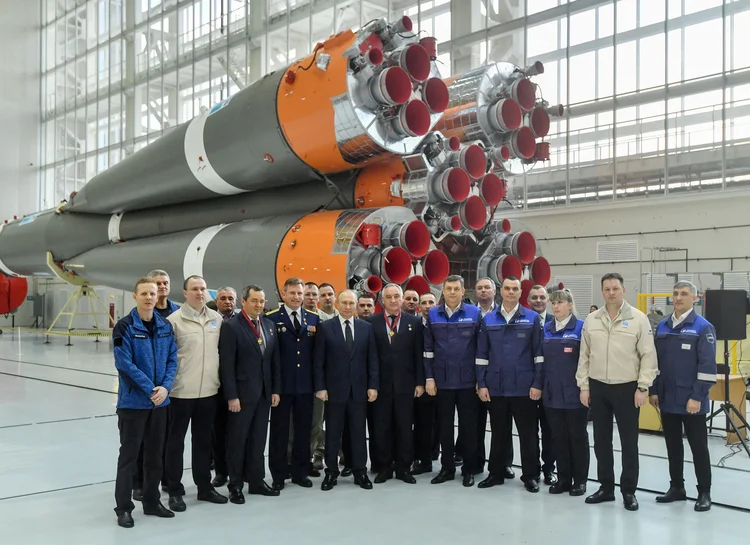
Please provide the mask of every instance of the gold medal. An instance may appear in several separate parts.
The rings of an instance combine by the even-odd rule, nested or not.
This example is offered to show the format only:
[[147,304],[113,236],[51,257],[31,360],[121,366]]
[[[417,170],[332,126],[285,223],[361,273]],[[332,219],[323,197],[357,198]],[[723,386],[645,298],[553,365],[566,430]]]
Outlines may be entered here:
[[263,342],[262,338],[258,338],[258,344],[261,345],[263,344]]
[[390,331],[389,334],[392,338],[395,334],[395,332],[394,331]]

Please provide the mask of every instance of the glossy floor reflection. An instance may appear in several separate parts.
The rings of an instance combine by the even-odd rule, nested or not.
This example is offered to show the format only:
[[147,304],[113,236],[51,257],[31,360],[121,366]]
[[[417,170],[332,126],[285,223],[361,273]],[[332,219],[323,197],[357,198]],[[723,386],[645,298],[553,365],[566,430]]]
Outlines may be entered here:
[[[654,494],[639,491],[640,512],[625,512],[620,502],[588,507],[581,498],[527,493],[517,479],[490,490],[464,489],[458,480],[437,486],[429,484],[430,475],[419,476],[415,487],[393,480],[370,491],[359,490],[348,477],[329,493],[319,491],[320,478],[312,490],[289,485],[278,499],[247,496],[245,506],[198,504],[188,471],[185,480],[188,511],[168,521],[143,516],[138,507],[134,513],[136,527],[129,531],[116,526],[113,510],[113,483],[118,445],[116,418],[114,414],[116,379],[109,342],[94,343],[89,339],[74,339],[75,347],[65,347],[65,339],[54,339],[49,346],[38,335],[0,334],[0,544],[93,544],[126,543],[157,544],[213,542],[260,542],[320,544],[410,543],[418,540],[439,545],[477,539],[529,544],[574,541],[579,544],[625,544],[648,540],[684,545],[742,539],[741,529],[750,523],[748,511],[716,507],[708,514],[694,514],[691,502],[667,506],[654,504]],[[750,461],[743,452],[725,460],[729,469],[714,468],[714,500],[750,509]],[[668,483],[662,438],[643,435],[641,439],[641,488],[662,491]],[[719,437],[711,439],[712,463],[731,452]],[[689,495],[694,495],[692,466],[685,467]],[[590,492],[598,485],[590,482]]]

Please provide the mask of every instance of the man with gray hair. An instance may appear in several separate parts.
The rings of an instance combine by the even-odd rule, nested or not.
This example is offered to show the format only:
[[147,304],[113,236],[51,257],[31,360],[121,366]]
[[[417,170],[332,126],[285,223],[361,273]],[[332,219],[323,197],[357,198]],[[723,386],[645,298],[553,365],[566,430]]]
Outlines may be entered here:
[[234,288],[227,286],[217,289],[216,300],[217,310],[222,316],[225,321],[230,318],[235,314],[236,310],[237,294]]
[[679,281],[673,288],[673,314],[658,324],[655,340],[659,371],[653,386],[650,401],[660,412],[669,461],[670,487],[666,494],[655,497],[658,503],[668,503],[686,500],[683,475],[684,453],[682,436],[684,428],[692,454],[698,487],[698,497],[694,507],[695,511],[706,511],[710,509],[711,466],[707,442],[706,415],[709,409],[709,390],[716,382],[716,334],[714,326],[692,309],[697,297],[697,288],[691,282]]
[[166,320],[168,316],[180,308],[179,305],[168,299],[170,292],[170,278],[167,272],[161,269],[155,269],[150,271],[147,276],[153,278],[156,283],[158,292],[157,294],[158,298],[154,311],[158,313]]

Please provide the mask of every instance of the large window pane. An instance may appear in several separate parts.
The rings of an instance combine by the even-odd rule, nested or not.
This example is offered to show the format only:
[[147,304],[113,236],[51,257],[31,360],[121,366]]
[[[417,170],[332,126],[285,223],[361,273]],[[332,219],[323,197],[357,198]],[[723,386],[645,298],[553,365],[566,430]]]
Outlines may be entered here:
[[722,72],[722,19],[717,19],[699,24],[685,27],[685,58],[690,60],[685,65],[685,79],[691,79]]
[[665,75],[665,57],[664,53],[665,41],[665,37],[663,33],[658,35],[649,37],[640,40],[639,46],[639,50],[640,61],[638,66],[639,70],[639,88],[644,89],[664,85]]
[[596,97],[596,73],[595,69],[596,61],[596,52],[592,52],[572,57],[570,61],[570,102],[574,103],[592,100]]

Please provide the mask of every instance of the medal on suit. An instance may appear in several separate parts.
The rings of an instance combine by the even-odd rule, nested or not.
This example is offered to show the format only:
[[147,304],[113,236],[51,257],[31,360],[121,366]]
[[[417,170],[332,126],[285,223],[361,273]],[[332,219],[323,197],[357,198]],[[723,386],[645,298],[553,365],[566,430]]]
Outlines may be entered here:
[[389,330],[389,336],[392,337],[395,335],[395,332],[391,330],[390,332]]
[[258,344],[261,345],[263,344],[263,342],[262,338],[258,338]]

